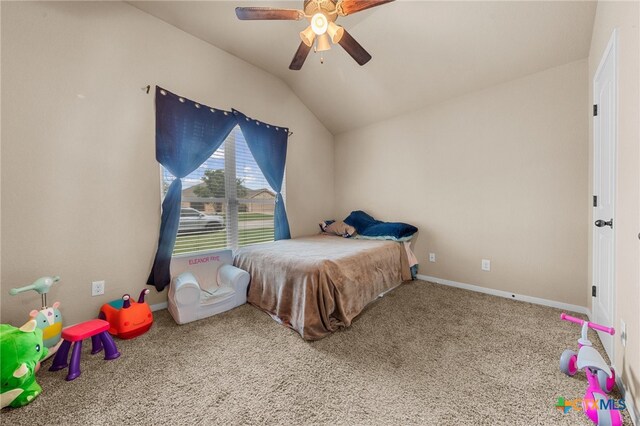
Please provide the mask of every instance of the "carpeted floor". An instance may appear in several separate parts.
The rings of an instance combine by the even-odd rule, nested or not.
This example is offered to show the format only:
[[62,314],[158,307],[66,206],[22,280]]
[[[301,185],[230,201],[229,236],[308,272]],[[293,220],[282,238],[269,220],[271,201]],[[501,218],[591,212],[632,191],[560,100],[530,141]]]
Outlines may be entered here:
[[405,284],[369,306],[350,327],[311,344],[248,304],[216,317],[177,327],[166,310],[156,313],[153,329],[135,340],[116,341],[123,356],[114,361],[103,361],[101,355],[90,356],[90,345],[84,348],[81,377],[72,382],[65,382],[66,371],[48,372],[51,360],[46,361],[37,379],[45,391],[31,404],[21,409],[3,409],[0,420],[3,425],[68,424],[271,424],[490,425],[590,425],[584,414],[571,411],[565,415],[554,407],[558,397],[582,398],[587,383],[583,373],[571,379],[558,372],[558,359],[565,347],[575,348],[580,327],[559,320],[559,310],[417,281]]

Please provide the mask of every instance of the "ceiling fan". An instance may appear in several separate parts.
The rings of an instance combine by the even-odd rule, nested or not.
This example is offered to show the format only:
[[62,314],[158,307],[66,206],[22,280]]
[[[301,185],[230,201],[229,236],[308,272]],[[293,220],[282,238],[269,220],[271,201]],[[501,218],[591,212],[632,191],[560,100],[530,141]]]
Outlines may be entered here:
[[394,0],[304,0],[303,10],[289,9],[280,9],[264,7],[236,7],[236,15],[241,20],[298,20],[307,19],[311,23],[304,31],[300,32],[301,42],[289,67],[292,70],[300,70],[304,63],[312,47],[316,42],[315,51],[320,52],[331,49],[330,41],[341,46],[360,65],[364,65],[371,59],[371,55],[342,27],[334,23],[339,16],[345,16],[393,1]]

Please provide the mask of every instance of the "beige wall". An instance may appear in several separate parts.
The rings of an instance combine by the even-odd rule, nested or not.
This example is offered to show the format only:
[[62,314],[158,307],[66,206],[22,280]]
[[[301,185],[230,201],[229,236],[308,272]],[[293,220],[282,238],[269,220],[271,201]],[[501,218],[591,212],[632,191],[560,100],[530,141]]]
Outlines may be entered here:
[[[640,231],[640,64],[639,2],[609,2],[603,1],[598,3],[589,58],[589,78],[588,82],[590,103],[593,99],[592,82],[614,28],[618,28],[618,119],[616,211],[614,220],[615,228],[616,277],[615,328],[619,330],[621,319],[626,323],[628,339],[626,347],[622,346],[618,335],[615,339],[615,364],[634,399],[636,410],[640,410],[640,241],[637,236]],[[590,176],[593,162],[593,134],[590,130]],[[589,282],[591,282],[591,240],[589,246]],[[589,210],[590,218],[587,232],[591,238],[592,226],[591,208]],[[590,195],[592,186],[590,178]]]
[[[587,275],[587,213],[585,206],[587,187],[587,143],[588,137],[587,62],[581,60],[471,94],[422,110],[336,136],[335,167],[336,218],[342,219],[353,209],[362,209],[383,220],[398,220],[414,224],[421,229],[415,245],[421,274],[583,306],[588,302],[585,290]],[[480,271],[482,258],[491,259],[491,272]],[[428,262],[428,252],[436,252],[437,263]]]
[[[139,89],[147,84],[157,84],[182,95],[219,108],[235,108],[264,121],[289,126],[295,134],[289,142],[286,196],[293,235],[315,233],[318,217],[328,217],[333,210],[333,137],[281,80],[128,5],[120,2],[58,3],[2,2],[2,198],[1,321],[19,324],[40,301],[35,293],[11,297],[6,294],[11,287],[25,285],[41,275],[57,274],[64,278],[49,300],[60,300],[67,324],[95,317],[101,304],[144,287],[155,250],[160,216],[160,174],[155,160],[153,95],[146,95]],[[106,279],[106,294],[101,297],[90,297],[90,281]],[[165,300],[165,295],[152,290],[152,304]]]
[[[293,235],[315,233],[318,219],[344,216],[354,209],[363,209],[380,218],[415,223],[421,230],[416,246],[422,274],[584,306],[590,304],[588,251],[591,232],[588,123],[590,81],[614,26],[620,29],[620,118],[617,211],[617,327],[621,317],[627,322],[629,341],[625,350],[616,339],[616,361],[639,407],[640,381],[639,230],[638,63],[638,3],[599,3],[589,60],[571,63],[338,136],[334,153],[333,137],[279,79],[123,3],[2,3],[2,68],[1,247],[1,322],[20,323],[40,299],[34,294],[7,297],[7,290],[47,274],[60,274],[64,281],[51,293],[51,300],[60,300],[68,324],[95,316],[101,303],[143,288],[154,253],[159,223],[160,187],[158,166],[154,159],[153,97],[138,90],[146,84],[158,84],[187,97],[222,108],[234,107],[261,120],[290,126],[295,133],[289,144],[286,196]],[[90,298],[90,281],[106,279],[107,295]],[[480,271],[481,258],[492,259],[492,272]],[[151,303],[165,301],[165,296],[152,291]],[[427,261],[429,251],[437,253],[437,263]]]

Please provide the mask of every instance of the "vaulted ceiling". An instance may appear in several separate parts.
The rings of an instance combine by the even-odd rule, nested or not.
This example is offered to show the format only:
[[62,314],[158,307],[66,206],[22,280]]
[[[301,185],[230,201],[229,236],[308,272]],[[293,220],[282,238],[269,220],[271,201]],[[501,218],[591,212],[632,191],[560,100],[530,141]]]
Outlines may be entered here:
[[130,4],[158,18],[222,49],[282,79],[332,133],[336,134],[417,109],[454,97],[586,57],[588,53],[596,4],[590,1],[551,1],[467,2],[397,1],[338,19],[337,23],[345,27],[374,58],[361,68],[338,44],[324,54],[324,64],[320,64],[320,54],[311,52],[301,71],[290,71],[288,66],[300,42],[298,34],[309,24],[305,21],[239,21],[234,14],[235,6],[256,6],[303,9],[301,1],[134,1]]

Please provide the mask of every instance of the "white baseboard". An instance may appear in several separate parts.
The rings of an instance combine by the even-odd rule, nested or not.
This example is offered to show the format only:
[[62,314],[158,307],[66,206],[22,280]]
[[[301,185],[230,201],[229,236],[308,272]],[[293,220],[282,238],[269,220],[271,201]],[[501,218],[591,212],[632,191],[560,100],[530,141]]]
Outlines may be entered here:
[[622,395],[622,397],[625,401],[626,406],[631,418],[632,422],[634,426],[638,426],[638,423],[640,423],[640,418],[633,401],[632,395],[628,391],[621,378],[616,371],[616,383]]
[[152,312],[158,311],[160,310],[167,309],[168,305],[168,302],[161,302],[161,303],[150,305],[150,308]]
[[509,292],[468,284],[458,282],[435,277],[418,274],[417,278],[421,280],[432,282],[438,284],[449,286],[482,293],[488,294],[513,300],[516,300],[541,305],[584,314],[591,318],[591,311],[586,307],[551,300]]

